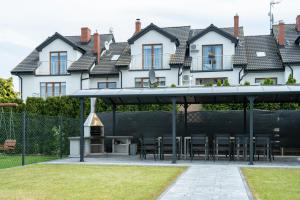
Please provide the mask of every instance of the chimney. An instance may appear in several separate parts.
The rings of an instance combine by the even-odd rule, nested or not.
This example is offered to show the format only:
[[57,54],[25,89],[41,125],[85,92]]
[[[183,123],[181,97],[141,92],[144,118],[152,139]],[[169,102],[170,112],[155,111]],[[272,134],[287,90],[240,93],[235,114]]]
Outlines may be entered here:
[[234,36],[238,38],[239,36],[239,17],[237,13],[234,17]]
[[135,33],[137,33],[141,31],[141,23],[140,19],[136,19],[135,26]]
[[300,16],[299,14],[296,18],[296,29],[299,33],[300,31]]
[[277,41],[278,39],[278,43],[280,46],[284,46],[285,44],[285,25],[283,21],[281,20],[279,21],[278,30],[278,36]]
[[101,63],[100,62],[100,55],[101,51],[100,42],[100,36],[98,32],[96,32],[96,34],[95,32],[93,36],[94,38],[94,45],[93,50],[94,54],[98,55],[97,56],[97,64]]
[[91,30],[87,27],[82,27],[81,30],[81,35],[80,39],[81,43],[88,43],[90,41],[91,37]]

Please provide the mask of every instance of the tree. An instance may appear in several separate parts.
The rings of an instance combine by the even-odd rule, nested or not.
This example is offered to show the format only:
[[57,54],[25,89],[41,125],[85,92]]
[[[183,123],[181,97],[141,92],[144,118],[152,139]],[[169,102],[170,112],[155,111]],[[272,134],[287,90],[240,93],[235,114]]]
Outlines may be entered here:
[[3,99],[17,99],[19,95],[18,93],[14,91],[13,83],[13,79],[11,78],[6,79],[2,78],[0,78],[0,97],[1,101]]

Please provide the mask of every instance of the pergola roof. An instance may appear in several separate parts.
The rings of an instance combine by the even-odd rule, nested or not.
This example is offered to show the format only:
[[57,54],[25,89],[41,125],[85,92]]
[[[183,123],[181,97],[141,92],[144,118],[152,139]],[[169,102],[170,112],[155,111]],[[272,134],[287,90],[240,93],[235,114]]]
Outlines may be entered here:
[[71,96],[81,98],[89,97],[94,97],[103,99],[105,103],[118,105],[121,104],[167,104],[171,103],[172,98],[176,98],[176,103],[181,104],[186,104],[225,103],[242,103],[247,101],[247,97],[252,96],[256,97],[255,102],[271,102],[275,103],[284,102],[300,102],[300,85],[275,85],[273,86],[237,86],[219,87],[215,86],[209,87],[188,87],[166,88],[142,88],[120,89],[98,89],[80,90],[72,94]]

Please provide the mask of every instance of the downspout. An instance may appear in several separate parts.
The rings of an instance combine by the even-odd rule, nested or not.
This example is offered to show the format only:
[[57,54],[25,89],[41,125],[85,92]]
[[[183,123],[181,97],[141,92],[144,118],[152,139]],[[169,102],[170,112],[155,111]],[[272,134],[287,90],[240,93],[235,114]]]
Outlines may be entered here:
[[241,76],[242,71],[246,68],[244,67],[243,66],[239,72],[239,85],[242,80],[247,74],[248,73],[243,72],[245,73]]
[[286,65],[289,69],[290,67],[292,78],[294,78],[293,75],[293,71],[292,67],[288,64]]
[[89,79],[89,75],[88,78],[83,78],[83,72],[81,72],[80,85],[80,89],[81,91],[83,87],[82,84],[83,79],[84,80],[88,80]]
[[23,101],[23,80],[21,76],[20,75],[16,75],[19,77],[20,81],[20,88],[21,98]]
[[178,71],[178,87],[180,84],[180,76],[182,75],[183,71],[182,69],[182,72],[179,72],[181,71],[179,70],[184,68],[181,66],[179,66]]
[[122,89],[123,88],[122,85],[122,72],[118,67],[117,69],[120,74],[120,88]]

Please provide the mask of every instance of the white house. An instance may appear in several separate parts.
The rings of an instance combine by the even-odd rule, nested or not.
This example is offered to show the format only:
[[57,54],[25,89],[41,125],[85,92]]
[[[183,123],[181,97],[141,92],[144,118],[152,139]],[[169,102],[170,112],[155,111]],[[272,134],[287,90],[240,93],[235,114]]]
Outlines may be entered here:
[[149,71],[154,72],[157,87],[184,86],[202,86],[208,84],[216,84],[219,80],[223,82],[227,79],[230,85],[238,85],[247,82],[251,84],[259,84],[266,78],[272,79],[276,84],[285,84],[290,74],[300,83],[300,15],[296,19],[296,24],[285,24],[281,22],[273,27],[273,33],[267,35],[245,36],[243,28],[239,26],[239,16],[234,16],[233,27],[219,28],[212,24],[203,29],[193,29],[189,26],[169,27],[159,27],[152,23],[142,29],[140,20],[135,21],[135,33],[125,42],[115,42],[113,34],[99,34],[95,32],[92,36],[89,28],[82,28],[80,36],[63,36],[57,33],[48,38],[41,44],[27,57],[10,72],[19,77],[22,99],[33,96],[47,97],[52,96],[68,95],[79,89],[102,88],[117,88],[150,87],[149,80]]

